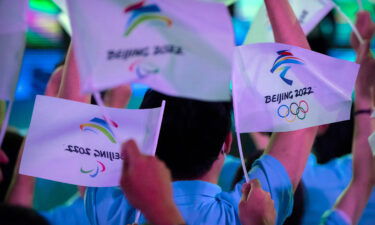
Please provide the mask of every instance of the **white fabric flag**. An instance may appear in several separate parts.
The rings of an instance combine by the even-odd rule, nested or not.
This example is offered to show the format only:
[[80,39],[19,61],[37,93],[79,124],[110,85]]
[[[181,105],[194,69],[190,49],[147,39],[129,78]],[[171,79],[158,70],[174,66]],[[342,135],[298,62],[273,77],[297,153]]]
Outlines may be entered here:
[[14,33],[0,33],[0,86],[0,99],[7,100],[13,100],[15,92],[17,85],[19,73],[23,56],[25,45],[25,32],[16,32]]
[[123,83],[133,82],[142,83],[154,89],[169,95],[212,101],[230,100],[230,92],[229,88],[234,38],[230,17],[224,4],[193,0],[186,1],[182,0],[108,0],[104,1],[96,0],[67,0],[68,10],[72,27],[73,37],[73,44],[81,77],[83,92],[92,92],[113,87]]
[[4,33],[25,32],[27,27],[26,20],[26,12],[28,1],[29,0],[1,0],[0,3],[0,34]]
[[37,96],[30,127],[25,146],[20,168],[21,174],[77,185],[101,187],[118,186],[120,179],[122,166],[121,151],[121,144],[131,138],[135,140],[144,154],[154,155],[156,148],[164,109],[164,105],[160,108],[137,110],[106,108],[111,120],[111,125],[107,123],[99,107],[95,105],[86,104],[73,101],[43,96]]
[[13,99],[18,79],[18,75],[22,59],[25,43],[26,19],[26,10],[28,1],[24,0],[2,0],[0,3],[0,70],[0,99],[7,100],[11,100]]
[[[291,6],[297,18],[298,19],[305,34],[309,34],[322,19],[332,10],[334,6],[331,1],[323,0],[307,0],[303,1],[299,0],[289,0]],[[265,5],[263,4],[259,10],[254,20],[246,37],[244,44],[258,43],[263,42],[274,42],[274,38],[271,25],[268,17]]]
[[261,43],[237,47],[235,51],[233,75],[233,88],[234,108],[237,132],[276,132],[289,131],[350,119],[351,96],[358,71],[359,65],[351,62],[334,58],[315,52],[289,45],[274,43]]

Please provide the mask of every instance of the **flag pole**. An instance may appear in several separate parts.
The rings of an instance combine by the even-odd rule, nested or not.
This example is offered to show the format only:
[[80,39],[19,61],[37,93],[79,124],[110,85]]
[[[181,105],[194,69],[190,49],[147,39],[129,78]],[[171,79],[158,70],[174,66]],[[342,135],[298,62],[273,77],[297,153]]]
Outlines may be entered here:
[[141,215],[141,211],[137,209],[136,212],[134,224],[137,224],[138,225],[140,216]]
[[250,182],[250,180],[246,166],[243,154],[243,151],[240,137],[240,133],[238,132],[236,132],[238,146],[241,162],[242,167],[244,174],[246,182],[246,183]]
[[6,131],[8,126],[10,115],[11,110],[13,103],[12,99],[11,101],[10,99],[8,106],[6,110],[5,116],[1,126],[0,137],[0,148],[2,144],[5,137]]
[[359,9],[359,11],[363,11],[364,10],[362,0],[357,0]]

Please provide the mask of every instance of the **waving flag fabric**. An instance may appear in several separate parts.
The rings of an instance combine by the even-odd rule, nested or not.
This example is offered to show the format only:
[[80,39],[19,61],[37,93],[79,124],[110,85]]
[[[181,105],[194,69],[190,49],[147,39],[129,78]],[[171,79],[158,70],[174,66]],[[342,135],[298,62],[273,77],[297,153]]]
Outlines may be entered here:
[[[310,33],[315,27],[329,12],[334,7],[330,0],[325,0],[289,0],[291,6],[305,33],[306,34]],[[265,42],[274,42],[274,38],[271,25],[268,17],[265,5],[263,5],[259,10],[251,26],[244,43],[247,44]]]
[[270,43],[261,43],[237,47],[235,51],[233,77],[233,92],[236,127],[237,132],[276,132],[289,131],[346,120],[350,118],[351,97],[359,67],[356,63],[337,59],[301,48],[284,44]]
[[233,31],[229,14],[224,4],[195,0],[184,1],[180,0],[82,0],[78,1],[68,0],[67,4],[73,33],[73,44],[77,57],[83,92],[92,92],[109,88],[125,83],[132,82],[142,83],[154,89],[169,95],[212,101],[224,100],[230,100],[230,92],[229,88],[232,56],[234,45]]
[[0,3],[0,99],[7,100],[11,100],[13,99],[18,79],[18,75],[25,45],[26,17],[27,0],[2,0]]
[[67,183],[85,186],[107,187],[119,185],[122,163],[120,145],[131,138],[135,139],[143,153],[149,155],[154,155],[156,148],[164,107],[152,109],[136,110],[106,108],[110,119],[105,118],[98,106],[50,97],[42,96],[37,96],[30,127],[21,163],[20,173],[31,176]]

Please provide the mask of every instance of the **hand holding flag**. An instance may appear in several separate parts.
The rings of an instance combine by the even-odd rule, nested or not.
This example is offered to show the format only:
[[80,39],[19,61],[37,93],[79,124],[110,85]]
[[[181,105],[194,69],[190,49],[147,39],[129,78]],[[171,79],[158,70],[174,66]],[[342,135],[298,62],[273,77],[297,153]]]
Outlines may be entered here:
[[148,220],[155,224],[181,224],[185,223],[172,199],[172,181],[170,172],[163,162],[162,162],[153,156],[146,156],[141,154],[134,140],[130,140],[122,146],[122,154],[124,158],[121,180],[121,186],[124,191],[127,198],[133,207],[141,210]]

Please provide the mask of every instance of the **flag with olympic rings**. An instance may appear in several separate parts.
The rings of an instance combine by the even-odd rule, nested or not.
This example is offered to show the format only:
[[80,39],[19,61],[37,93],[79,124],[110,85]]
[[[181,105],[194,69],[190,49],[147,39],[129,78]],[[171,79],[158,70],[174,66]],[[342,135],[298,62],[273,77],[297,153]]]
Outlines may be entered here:
[[356,63],[334,58],[318,53],[294,46],[276,43],[260,43],[236,47],[232,77],[233,83],[233,96],[236,127],[237,132],[276,132],[291,131],[350,119],[351,97],[359,67]]

